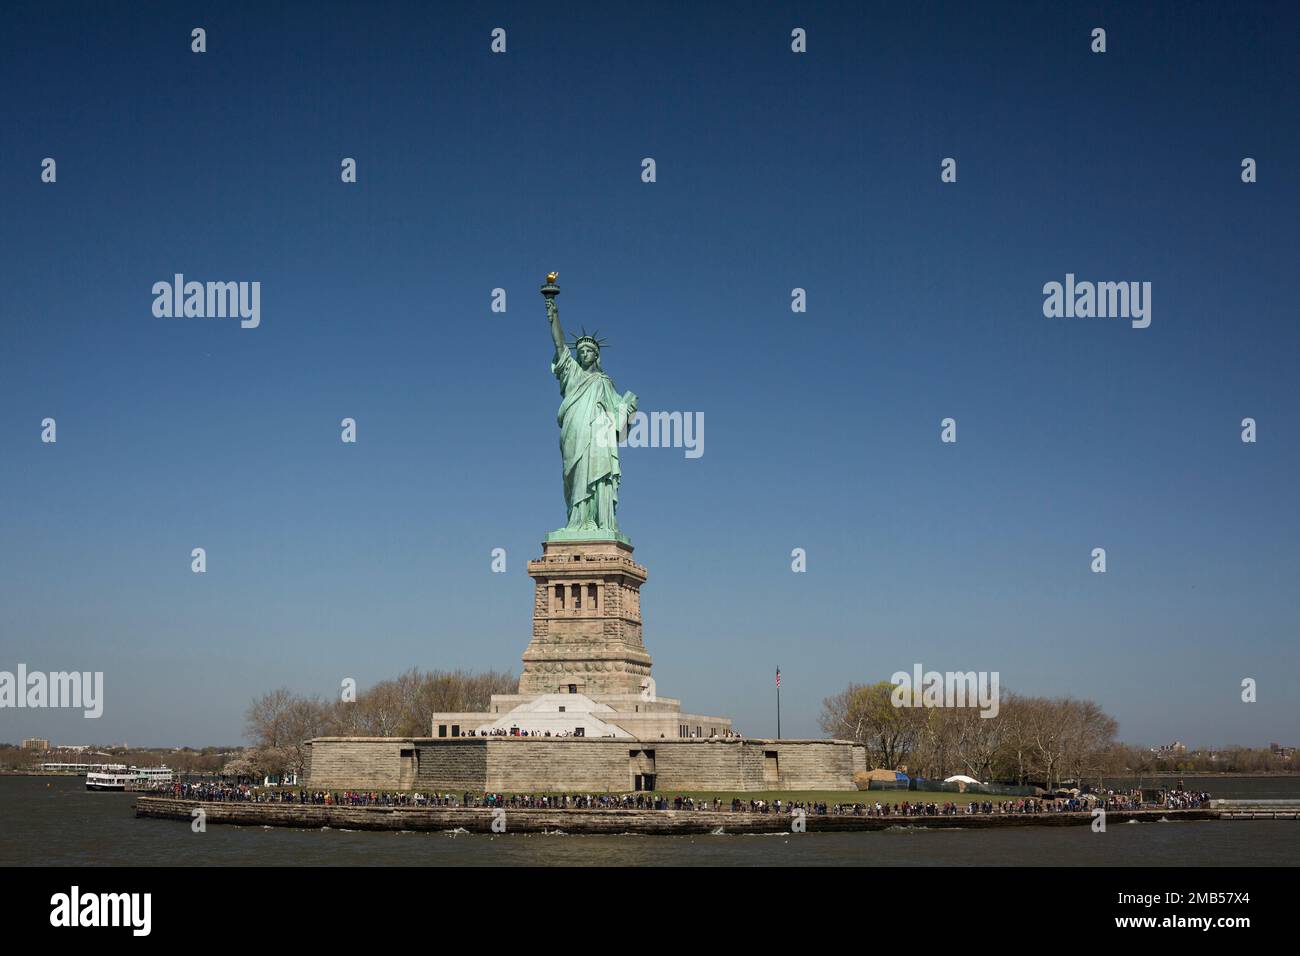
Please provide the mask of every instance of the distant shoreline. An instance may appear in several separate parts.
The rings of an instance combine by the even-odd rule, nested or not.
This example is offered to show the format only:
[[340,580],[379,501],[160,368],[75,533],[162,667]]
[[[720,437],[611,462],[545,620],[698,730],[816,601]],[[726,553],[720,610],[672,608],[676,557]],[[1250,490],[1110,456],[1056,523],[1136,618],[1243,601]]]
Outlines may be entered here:
[[1154,778],[1188,778],[1283,778],[1300,776],[1300,767],[1295,770],[1279,771],[1231,772],[1211,771],[1155,771],[1144,773],[1136,773],[1105,775],[1102,779],[1120,780]]
[[77,777],[84,776],[84,772],[78,771],[50,771],[28,770],[0,770],[0,776],[44,777]]

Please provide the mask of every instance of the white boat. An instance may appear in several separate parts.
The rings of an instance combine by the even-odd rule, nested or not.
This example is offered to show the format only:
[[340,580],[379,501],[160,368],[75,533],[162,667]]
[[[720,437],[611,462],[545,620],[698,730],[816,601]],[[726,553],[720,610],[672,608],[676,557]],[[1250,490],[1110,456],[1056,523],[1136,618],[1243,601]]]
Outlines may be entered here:
[[150,767],[142,768],[132,767],[128,769],[100,772],[88,772],[86,776],[86,789],[93,791],[112,791],[147,790],[170,784],[173,779],[173,771],[166,767]]
[[135,779],[134,773],[127,771],[114,771],[110,772],[88,772],[86,776],[86,789],[92,791],[124,791],[128,782]]
[[163,766],[161,767],[131,768],[136,778],[135,783],[148,787],[169,784],[173,782],[173,771],[169,768]]

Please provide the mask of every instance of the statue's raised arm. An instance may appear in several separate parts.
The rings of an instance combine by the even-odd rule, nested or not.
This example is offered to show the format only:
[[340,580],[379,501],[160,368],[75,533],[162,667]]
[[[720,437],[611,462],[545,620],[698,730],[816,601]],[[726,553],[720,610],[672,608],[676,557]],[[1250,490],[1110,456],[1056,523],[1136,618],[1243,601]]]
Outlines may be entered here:
[[555,300],[560,291],[556,281],[558,277],[558,272],[552,272],[547,275],[546,280],[541,289],[543,295],[551,332],[556,349],[558,353],[566,348],[564,336],[558,317],[558,307]]

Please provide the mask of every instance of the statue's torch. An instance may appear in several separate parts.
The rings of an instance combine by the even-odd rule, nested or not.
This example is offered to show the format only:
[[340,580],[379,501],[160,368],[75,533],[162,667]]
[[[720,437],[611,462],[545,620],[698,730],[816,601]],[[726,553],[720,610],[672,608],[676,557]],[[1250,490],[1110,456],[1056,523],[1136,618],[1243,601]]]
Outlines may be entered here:
[[549,302],[560,293],[560,289],[556,282],[559,273],[553,271],[546,276],[546,280],[540,289],[541,293]]
[[559,272],[552,271],[546,276],[546,280],[540,290],[545,300],[546,309],[548,320],[554,321],[558,319],[558,309],[554,299],[560,292],[559,286],[555,283]]

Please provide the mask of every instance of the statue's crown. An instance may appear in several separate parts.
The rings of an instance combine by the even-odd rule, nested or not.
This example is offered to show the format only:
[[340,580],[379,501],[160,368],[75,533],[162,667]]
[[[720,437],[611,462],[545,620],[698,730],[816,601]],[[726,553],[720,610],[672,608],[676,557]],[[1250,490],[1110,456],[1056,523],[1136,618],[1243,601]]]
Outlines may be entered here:
[[570,344],[571,348],[576,349],[585,342],[594,345],[599,351],[608,346],[606,340],[599,338],[598,330],[588,334],[583,326],[582,334],[575,339]]

